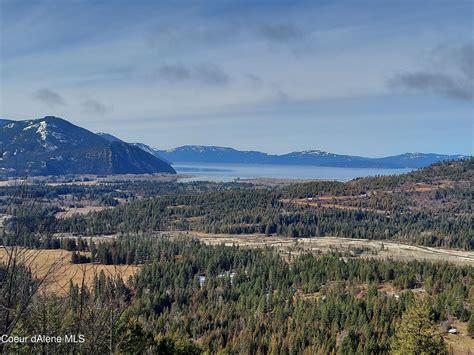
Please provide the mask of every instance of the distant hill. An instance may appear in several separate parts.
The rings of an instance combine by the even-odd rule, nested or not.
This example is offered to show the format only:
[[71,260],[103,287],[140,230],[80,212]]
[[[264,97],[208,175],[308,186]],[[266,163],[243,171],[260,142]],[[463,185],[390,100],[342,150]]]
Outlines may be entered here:
[[143,143],[129,143],[139,148],[148,153],[153,155],[162,160],[168,163],[168,164],[172,164],[172,163],[162,156],[160,154],[158,149],[154,148],[151,147]]
[[275,156],[256,151],[240,151],[232,148],[212,146],[200,146],[188,145],[169,150],[157,150],[158,154],[169,161],[176,162],[196,162],[219,163],[257,164],[265,163],[270,164],[276,164]]
[[400,155],[381,158],[371,158],[358,156],[342,155],[316,150],[294,152],[282,155],[273,155],[256,151],[241,151],[228,147],[188,145],[169,150],[155,150],[159,156],[171,162],[216,163],[253,164],[307,165],[331,167],[374,168],[421,168],[440,161],[447,160],[456,160],[466,158],[468,156],[458,155],[444,155],[431,153],[427,154],[417,153],[408,153]]
[[0,175],[8,176],[35,175],[90,174],[114,174],[169,173],[176,173],[174,169],[167,163],[135,146],[121,141],[111,141],[80,127],[74,125],[63,119],[51,116],[39,119],[20,121],[13,121],[0,126]]
[[377,159],[378,162],[392,166],[400,166],[404,167],[413,168],[425,167],[437,162],[449,160],[456,160],[465,159],[469,156],[461,155],[447,155],[431,153],[406,153],[399,155],[386,157]]

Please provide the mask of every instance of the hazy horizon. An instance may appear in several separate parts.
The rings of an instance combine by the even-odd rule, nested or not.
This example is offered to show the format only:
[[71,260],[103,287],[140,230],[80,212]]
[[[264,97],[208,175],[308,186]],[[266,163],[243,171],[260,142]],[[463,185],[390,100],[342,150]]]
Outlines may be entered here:
[[340,154],[379,157],[412,152],[472,155],[474,79],[473,3],[469,1],[432,1],[428,3],[407,1],[369,2],[293,1],[247,1],[109,2],[15,1],[0,1],[0,117],[18,120],[54,115],[94,132],[107,132],[129,142],[141,142],[159,149],[169,149],[184,145],[213,145],[278,154],[307,150],[322,150]]

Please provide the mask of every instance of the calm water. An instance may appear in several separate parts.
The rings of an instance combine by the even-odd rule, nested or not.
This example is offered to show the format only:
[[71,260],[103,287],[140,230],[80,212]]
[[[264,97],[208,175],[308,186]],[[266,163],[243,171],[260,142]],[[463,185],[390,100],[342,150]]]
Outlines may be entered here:
[[181,179],[181,181],[211,181],[228,182],[238,178],[242,179],[257,178],[301,179],[317,179],[347,181],[359,177],[379,175],[392,175],[399,174],[411,171],[413,169],[388,169],[366,168],[346,168],[328,167],[306,166],[239,164],[194,163],[176,162],[173,166],[178,173],[191,175],[194,177]]

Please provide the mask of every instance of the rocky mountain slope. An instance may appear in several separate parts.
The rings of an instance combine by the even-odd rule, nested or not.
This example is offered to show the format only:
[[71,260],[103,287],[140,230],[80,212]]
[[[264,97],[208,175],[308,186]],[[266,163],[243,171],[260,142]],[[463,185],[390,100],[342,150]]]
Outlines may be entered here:
[[113,174],[170,173],[175,173],[174,169],[167,163],[135,146],[119,141],[110,141],[85,129],[74,125],[63,119],[51,116],[39,119],[7,122],[0,126],[0,175],[7,176],[42,175],[85,174]]

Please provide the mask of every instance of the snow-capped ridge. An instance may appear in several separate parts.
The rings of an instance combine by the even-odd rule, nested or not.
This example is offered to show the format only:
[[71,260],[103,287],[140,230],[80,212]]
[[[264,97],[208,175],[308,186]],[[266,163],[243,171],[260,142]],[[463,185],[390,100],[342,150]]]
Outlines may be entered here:
[[136,173],[136,174],[162,172],[175,173],[174,169],[167,163],[155,155],[124,142],[110,142],[100,136],[60,118],[51,116],[37,119],[18,121],[0,127],[0,141],[2,145],[0,168],[12,175],[22,175],[26,173],[36,175],[82,174],[84,173],[99,174]]

